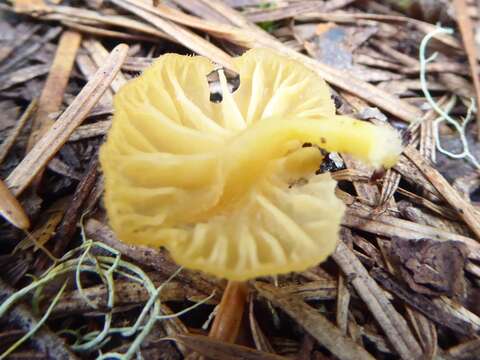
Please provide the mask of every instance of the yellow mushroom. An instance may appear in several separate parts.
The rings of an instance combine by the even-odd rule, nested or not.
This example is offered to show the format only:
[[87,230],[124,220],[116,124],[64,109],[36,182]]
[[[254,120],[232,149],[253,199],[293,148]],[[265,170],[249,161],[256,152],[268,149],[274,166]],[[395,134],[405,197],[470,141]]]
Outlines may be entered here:
[[209,60],[201,56],[190,57],[171,54],[163,55],[139,77],[131,81],[116,95],[113,125],[100,153],[100,160],[105,176],[105,201],[110,223],[120,239],[128,243],[167,248],[176,262],[187,267],[232,280],[244,280],[255,277],[304,270],[326,259],[335,249],[344,206],[334,193],[335,183],[328,173],[315,175],[323,156],[317,147],[301,147],[306,141],[326,150],[348,153],[375,166],[393,166],[401,150],[401,137],[392,129],[337,115],[326,83],[304,65],[270,50],[254,49],[233,60],[240,77],[240,87],[232,94],[228,91],[225,75],[220,72],[223,100],[219,103],[211,103],[207,76],[215,67]]

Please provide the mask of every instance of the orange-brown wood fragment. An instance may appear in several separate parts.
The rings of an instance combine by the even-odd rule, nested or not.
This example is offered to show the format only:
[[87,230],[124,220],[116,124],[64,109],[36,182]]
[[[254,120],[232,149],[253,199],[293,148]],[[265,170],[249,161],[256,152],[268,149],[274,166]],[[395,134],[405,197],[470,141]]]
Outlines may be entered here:
[[47,79],[39,100],[37,113],[32,124],[32,130],[27,147],[28,152],[34,145],[54,123],[52,114],[59,111],[63,101],[64,94],[74,63],[75,59],[81,40],[81,34],[73,31],[65,31],[61,36],[53,62]]
[[248,293],[248,286],[246,282],[233,281],[229,281],[226,288],[219,306],[218,311],[209,334],[209,337],[226,342],[234,343],[239,332],[247,297]]

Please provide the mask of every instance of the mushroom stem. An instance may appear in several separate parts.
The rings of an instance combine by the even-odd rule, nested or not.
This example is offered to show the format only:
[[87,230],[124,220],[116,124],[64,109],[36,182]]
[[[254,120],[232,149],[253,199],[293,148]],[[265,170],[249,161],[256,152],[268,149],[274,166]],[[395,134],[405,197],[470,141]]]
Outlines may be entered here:
[[266,119],[251,126],[234,138],[225,155],[232,167],[242,166],[247,162],[249,167],[258,163],[263,167],[268,160],[284,156],[287,149],[285,145],[293,141],[308,142],[316,145],[329,152],[341,152],[354,155],[358,158],[367,162],[376,167],[380,166],[391,167],[396,161],[402,149],[400,136],[394,129],[386,126],[377,126],[367,122],[358,120],[345,116],[334,116],[327,119],[319,116],[311,119],[284,119],[274,118]]
[[229,281],[223,294],[218,310],[217,314],[213,322],[209,335],[211,338],[230,343],[234,343],[238,335],[245,305],[248,293],[248,286],[246,282],[234,281]]

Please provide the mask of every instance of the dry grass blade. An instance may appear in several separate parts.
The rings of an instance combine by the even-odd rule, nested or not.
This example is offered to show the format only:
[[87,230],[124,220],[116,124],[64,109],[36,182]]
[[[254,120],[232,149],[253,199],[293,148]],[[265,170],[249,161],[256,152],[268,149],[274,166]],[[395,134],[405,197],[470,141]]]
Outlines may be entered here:
[[402,359],[406,360],[419,359],[421,355],[421,349],[418,343],[408,327],[406,322],[395,309],[390,302],[385,296],[382,290],[370,276],[367,271],[353,253],[341,240],[336,251],[333,255],[333,258],[348,278],[352,279],[352,283],[356,290],[386,334],[391,343]]
[[234,66],[229,55],[214,45],[188,30],[170,21],[165,20],[146,11],[139,7],[140,6],[130,4],[127,0],[111,0],[111,2],[120,7],[131,12],[144,19],[156,27],[175,38],[180,43],[199,54],[203,55],[230,69],[234,69]]
[[114,48],[104,64],[97,72],[95,77],[88,82],[72,103],[63,113],[55,123],[49,130],[36,144],[32,149],[8,177],[6,183],[14,195],[20,194],[30,183],[68,139],[77,126],[81,123],[106,90],[118,72],[127,54],[128,46],[123,43]]
[[448,182],[436,169],[429,165],[427,161],[412,147],[407,147],[404,151],[404,153],[416,166],[424,175],[442,196],[452,207],[471,229],[478,239],[480,239],[480,215],[473,205],[465,200]]
[[338,358],[342,360],[371,360],[375,359],[364,349],[349,338],[344,336],[339,328],[334,325],[317,311],[304,302],[300,297],[289,294],[287,295],[280,290],[270,285],[258,282],[256,282],[255,286],[260,295],[279,307],[299,323],[304,329]]
[[209,359],[224,360],[235,360],[239,359],[252,360],[287,360],[287,358],[285,357],[256,350],[243,346],[231,344],[200,335],[178,334],[170,338],[181,343],[187,347],[203,355],[208,356]]
[[[476,101],[477,105],[480,104],[480,82],[479,71],[477,61],[476,46],[475,42],[474,25],[469,15],[467,3],[465,0],[453,0],[453,4],[455,9],[457,23],[461,33],[464,46],[470,67],[470,69],[476,94]],[[480,112],[477,110],[477,127],[480,127]],[[477,135],[480,140],[480,130]]]

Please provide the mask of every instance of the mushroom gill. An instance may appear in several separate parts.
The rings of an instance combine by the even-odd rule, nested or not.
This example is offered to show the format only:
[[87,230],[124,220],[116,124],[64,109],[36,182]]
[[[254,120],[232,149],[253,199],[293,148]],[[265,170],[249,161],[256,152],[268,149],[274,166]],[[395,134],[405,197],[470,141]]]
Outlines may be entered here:
[[[232,280],[243,280],[255,277],[303,270],[322,261],[335,250],[344,205],[334,194],[336,184],[328,174],[314,175],[324,157],[319,149],[349,153],[376,166],[393,166],[401,150],[400,136],[393,130],[335,114],[335,108],[327,86],[320,77],[301,64],[267,49],[254,49],[233,60],[240,77],[240,87],[232,95],[228,90],[225,75],[220,71],[223,100],[219,103],[212,103],[206,77],[214,68],[214,64],[204,57],[191,57],[172,54],[163,55],[139,77],[131,81],[116,95],[113,125],[99,156],[105,176],[105,202],[111,226],[121,240],[128,243],[167,248],[176,262],[187,267]],[[319,147],[301,147],[306,141]]]

